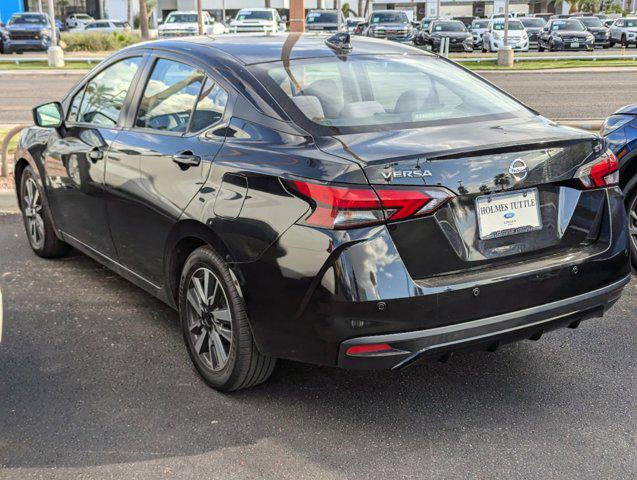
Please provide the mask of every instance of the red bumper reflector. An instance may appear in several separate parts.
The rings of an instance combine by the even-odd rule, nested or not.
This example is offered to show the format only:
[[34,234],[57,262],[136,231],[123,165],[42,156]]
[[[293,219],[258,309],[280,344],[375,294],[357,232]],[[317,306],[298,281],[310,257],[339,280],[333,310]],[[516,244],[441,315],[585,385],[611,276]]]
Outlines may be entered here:
[[389,344],[383,343],[378,344],[355,345],[348,348],[346,352],[347,355],[358,355],[362,354],[375,353],[392,350],[392,348]]

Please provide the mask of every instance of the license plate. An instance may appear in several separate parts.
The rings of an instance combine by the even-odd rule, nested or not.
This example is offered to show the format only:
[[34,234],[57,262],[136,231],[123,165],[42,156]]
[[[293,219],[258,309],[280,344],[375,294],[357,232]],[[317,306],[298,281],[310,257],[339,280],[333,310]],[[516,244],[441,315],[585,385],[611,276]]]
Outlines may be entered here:
[[571,48],[579,48],[579,43],[577,42],[573,42],[570,44]]
[[484,240],[542,229],[542,224],[539,203],[539,194],[536,188],[507,193],[495,194],[476,197],[476,208],[480,238]]

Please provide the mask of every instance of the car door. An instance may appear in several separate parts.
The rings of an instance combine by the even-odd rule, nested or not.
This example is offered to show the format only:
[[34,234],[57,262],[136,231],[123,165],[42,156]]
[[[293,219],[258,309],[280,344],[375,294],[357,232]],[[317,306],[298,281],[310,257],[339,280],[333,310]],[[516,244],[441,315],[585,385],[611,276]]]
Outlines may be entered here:
[[78,88],[71,98],[64,128],[58,129],[43,151],[44,166],[49,203],[58,226],[67,236],[110,258],[114,258],[115,254],[109,230],[104,199],[104,181],[105,167],[111,146],[121,127],[121,113],[127,99],[129,90],[136,80],[143,60],[141,56],[132,56],[111,62]]
[[209,173],[211,164],[224,141],[223,135],[215,135],[216,127],[226,122],[226,106],[229,100],[229,88],[221,85],[200,67],[185,62],[183,58],[163,54],[152,59],[148,67],[147,80],[139,84],[136,107],[129,119],[130,125],[121,132],[112,146],[108,161],[106,185],[109,192],[107,207],[111,231],[120,261],[126,267],[158,287],[162,285],[165,248],[168,236],[189,203],[202,187]]
[[611,38],[616,41],[619,42],[621,39],[621,29],[623,22],[622,20],[616,20],[613,24],[610,29],[611,31]]

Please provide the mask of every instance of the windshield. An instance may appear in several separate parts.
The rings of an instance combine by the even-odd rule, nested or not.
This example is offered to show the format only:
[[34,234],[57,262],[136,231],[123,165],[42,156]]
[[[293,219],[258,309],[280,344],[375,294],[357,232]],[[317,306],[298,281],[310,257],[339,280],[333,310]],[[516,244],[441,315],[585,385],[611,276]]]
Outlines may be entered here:
[[484,29],[488,27],[489,22],[486,20],[482,21],[474,21],[472,24],[472,28],[480,29]]
[[260,11],[242,10],[237,14],[236,21],[251,20],[273,20],[273,16],[271,11]]
[[584,17],[579,19],[577,19],[581,22],[586,26],[595,28],[603,26],[602,22],[599,18],[595,17]]
[[443,60],[434,57],[419,55],[356,55],[342,59],[337,57],[293,60],[285,65],[281,62],[259,64],[254,66],[255,73],[266,87],[280,102],[289,106],[288,111],[300,111],[303,121],[309,121],[318,126],[332,127],[342,132],[359,131],[375,127],[384,128],[409,128],[432,122],[466,119],[504,114],[508,116],[530,114],[522,105],[469,73]]
[[525,27],[530,28],[543,28],[546,23],[545,21],[539,18],[523,18],[519,20]]
[[337,23],[337,16],[336,12],[310,12],[307,17],[307,23]]
[[18,24],[48,24],[48,17],[44,15],[15,15],[11,17],[8,23],[9,25]]
[[461,22],[438,22],[434,24],[433,30],[436,32],[460,32],[467,31],[465,25]]
[[[511,31],[516,31],[523,30],[525,29],[522,23],[518,21],[511,21],[511,19],[508,23],[508,29]],[[504,30],[505,24],[504,22],[495,22],[493,25],[493,30],[501,31]]]
[[196,14],[170,14],[167,19],[165,23],[169,24],[176,23],[197,23],[198,19]]
[[371,20],[371,24],[380,23],[408,23],[409,21],[405,13],[403,12],[379,12],[373,14]]
[[551,25],[551,31],[561,31],[559,30],[567,31],[583,31],[586,29],[580,21],[572,20],[567,21],[563,20],[556,20]]

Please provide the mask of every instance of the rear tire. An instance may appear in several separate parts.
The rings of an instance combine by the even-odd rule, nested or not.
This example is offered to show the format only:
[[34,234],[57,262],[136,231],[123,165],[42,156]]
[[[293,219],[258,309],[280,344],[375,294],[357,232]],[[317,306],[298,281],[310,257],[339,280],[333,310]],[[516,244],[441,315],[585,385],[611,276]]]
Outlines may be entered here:
[[631,262],[634,270],[637,270],[637,181],[633,181],[631,187],[629,184],[629,189],[626,193],[626,199],[625,204],[628,216],[628,220],[630,232],[630,244]]
[[622,36],[621,43],[622,47],[627,48],[629,47],[629,44],[626,38],[626,36]]
[[53,226],[53,222],[50,216],[43,190],[32,168],[28,165],[22,173],[20,180],[20,206],[27,236],[32,249],[36,255],[45,258],[52,258],[64,256],[69,252],[70,246],[58,238]]
[[249,324],[244,301],[234,283],[233,278],[226,263],[212,248],[205,246],[197,249],[188,257],[183,268],[179,288],[179,310],[183,336],[191,359],[197,371],[208,385],[220,391],[233,391],[258,385],[268,379],[272,373],[277,360],[260,353],[254,341]]

